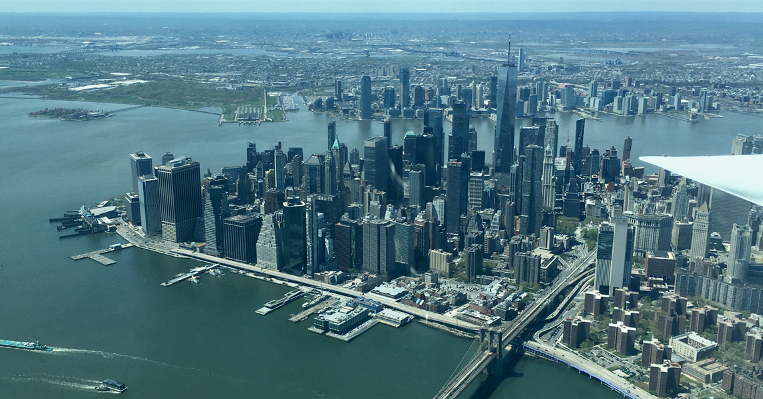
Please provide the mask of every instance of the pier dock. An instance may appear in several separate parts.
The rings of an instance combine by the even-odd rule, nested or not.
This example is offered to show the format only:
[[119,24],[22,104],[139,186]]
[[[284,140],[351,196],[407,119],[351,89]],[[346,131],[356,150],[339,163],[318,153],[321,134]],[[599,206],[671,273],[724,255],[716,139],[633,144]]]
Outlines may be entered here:
[[310,315],[320,312],[320,311],[333,305],[335,301],[329,300],[330,301],[325,301],[309,308],[295,315],[292,315],[288,320],[295,323],[306,320]]
[[211,264],[209,265],[203,266],[191,269],[188,273],[182,273],[177,275],[170,280],[160,284],[167,287],[175,284],[179,282],[187,279],[192,278],[208,271],[220,265],[218,264]]
[[131,243],[127,243],[125,244],[117,244],[113,245],[108,248],[100,250],[78,255],[73,256],[69,257],[75,261],[86,258],[89,258],[98,262],[104,265],[111,265],[117,262],[102,255],[105,253],[113,252],[122,249],[131,247],[134,245]]

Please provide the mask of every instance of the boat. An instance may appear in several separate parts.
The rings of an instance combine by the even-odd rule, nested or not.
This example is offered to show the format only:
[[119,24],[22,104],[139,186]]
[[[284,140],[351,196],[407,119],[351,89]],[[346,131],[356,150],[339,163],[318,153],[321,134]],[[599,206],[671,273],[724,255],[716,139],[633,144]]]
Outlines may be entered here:
[[37,342],[25,342],[4,340],[0,340],[0,346],[21,349],[33,350],[48,351],[52,351],[53,349],[46,346]]
[[103,383],[93,388],[98,391],[110,391],[120,393],[124,392],[128,388],[123,383],[116,381],[112,379],[108,379],[103,381]]
[[219,276],[224,274],[223,272],[218,269],[212,269],[207,273],[213,276]]
[[193,277],[188,280],[192,282],[194,283],[197,283],[197,285],[200,281],[200,279],[196,276]]

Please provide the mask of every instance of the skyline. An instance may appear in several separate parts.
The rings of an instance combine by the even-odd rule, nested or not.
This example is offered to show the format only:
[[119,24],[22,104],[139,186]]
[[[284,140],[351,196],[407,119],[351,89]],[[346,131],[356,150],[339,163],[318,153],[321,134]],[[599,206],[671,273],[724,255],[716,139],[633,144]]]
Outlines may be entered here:
[[592,0],[581,2],[571,2],[564,0],[542,0],[519,4],[505,0],[495,0],[474,4],[467,4],[453,0],[405,2],[400,0],[357,2],[346,0],[339,0],[328,4],[311,2],[304,0],[287,0],[280,2],[278,8],[268,7],[266,3],[234,0],[221,4],[214,4],[199,0],[163,0],[159,1],[137,0],[129,2],[82,0],[75,0],[64,3],[51,0],[33,0],[25,2],[3,2],[4,13],[39,13],[42,9],[46,13],[93,13],[106,12],[129,13],[176,12],[181,9],[184,13],[260,13],[264,7],[268,13],[284,14],[297,12],[302,13],[337,13],[341,14],[356,13],[387,13],[396,14],[415,13],[438,14],[469,13],[546,13],[632,12],[695,12],[718,13],[752,13],[763,12],[763,3],[751,0],[742,0],[725,3],[706,0],[700,0],[693,2],[671,0],[663,1],[649,0],[629,3]]

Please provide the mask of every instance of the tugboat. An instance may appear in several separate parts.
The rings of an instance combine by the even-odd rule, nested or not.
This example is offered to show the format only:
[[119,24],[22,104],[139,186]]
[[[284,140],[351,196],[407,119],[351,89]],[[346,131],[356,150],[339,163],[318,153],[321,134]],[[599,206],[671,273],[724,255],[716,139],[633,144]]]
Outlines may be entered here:
[[100,391],[112,391],[118,393],[124,392],[128,388],[123,383],[116,381],[112,379],[108,379],[103,381],[103,383],[98,386],[94,387],[95,390]]

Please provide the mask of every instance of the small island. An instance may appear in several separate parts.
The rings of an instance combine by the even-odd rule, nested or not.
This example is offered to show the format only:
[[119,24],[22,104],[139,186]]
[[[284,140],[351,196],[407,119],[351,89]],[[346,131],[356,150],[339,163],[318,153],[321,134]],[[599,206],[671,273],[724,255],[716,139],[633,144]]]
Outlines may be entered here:
[[43,117],[58,118],[64,121],[87,121],[107,117],[111,115],[107,112],[96,109],[96,111],[92,111],[84,109],[72,109],[58,108],[50,109],[46,108],[46,109],[34,112],[30,112],[29,115],[35,117]]

